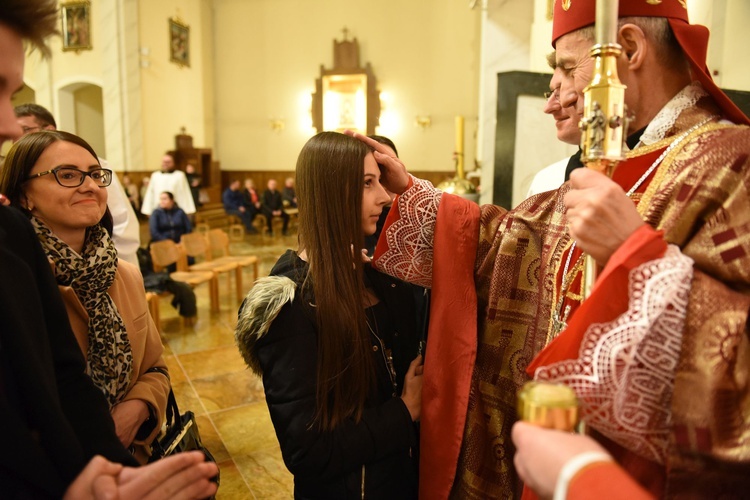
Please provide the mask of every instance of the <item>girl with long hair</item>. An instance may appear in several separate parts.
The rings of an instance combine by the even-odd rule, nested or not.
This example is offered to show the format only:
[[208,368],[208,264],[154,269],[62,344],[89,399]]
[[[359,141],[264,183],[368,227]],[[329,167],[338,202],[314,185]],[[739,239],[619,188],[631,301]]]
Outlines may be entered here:
[[332,132],[323,132],[308,140],[298,157],[296,173],[299,214],[299,251],[287,251],[274,266],[269,277],[258,280],[242,305],[236,333],[238,345],[249,367],[262,376],[266,399],[285,463],[294,476],[296,498],[417,498],[417,422],[421,411],[422,366],[417,351],[417,324],[411,291],[405,284],[373,270],[361,255],[365,235],[372,234],[383,208],[391,199],[380,184],[380,171],[369,148],[351,137]]

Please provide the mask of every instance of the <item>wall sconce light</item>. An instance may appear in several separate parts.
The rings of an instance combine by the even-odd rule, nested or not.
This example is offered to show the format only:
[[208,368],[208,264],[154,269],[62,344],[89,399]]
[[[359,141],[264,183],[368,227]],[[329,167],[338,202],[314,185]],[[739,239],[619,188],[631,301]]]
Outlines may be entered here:
[[285,120],[282,118],[273,118],[269,120],[271,130],[278,133],[284,130],[285,128]]
[[428,115],[417,115],[415,118],[415,125],[419,127],[423,130],[431,126],[431,117]]
[[150,57],[150,47],[140,47],[139,49],[140,63],[140,67],[145,69],[149,68],[151,64]]

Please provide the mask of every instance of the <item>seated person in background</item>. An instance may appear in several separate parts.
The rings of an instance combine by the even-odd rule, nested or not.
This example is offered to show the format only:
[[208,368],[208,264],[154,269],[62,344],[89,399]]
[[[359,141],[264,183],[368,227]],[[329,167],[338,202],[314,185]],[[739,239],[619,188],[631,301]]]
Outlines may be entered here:
[[[244,183],[245,187],[243,191],[243,204],[249,214],[251,222],[254,220],[256,215],[261,212],[261,206],[260,197],[255,187],[254,182],[251,178],[247,178]],[[258,231],[252,226],[248,228],[248,232],[255,235]]]
[[290,217],[283,209],[283,202],[281,193],[277,189],[277,181],[274,179],[270,179],[267,184],[267,190],[263,193],[262,202],[262,213],[266,216],[269,235],[273,235],[272,222],[273,217],[282,217],[283,221],[283,225],[282,232],[284,236],[288,235],[288,226]]
[[[3,498],[53,498],[80,499],[101,498],[204,498],[216,493],[216,485],[208,482],[218,471],[214,463],[205,463],[201,453],[178,454],[142,468],[124,467],[119,464],[136,465],[135,461],[118,440],[104,397],[85,373],[86,365],[73,333],[46,257],[31,225],[23,214],[15,209],[0,207],[0,322],[0,344],[3,348],[0,360],[0,420],[3,424],[5,453],[0,454],[0,482]],[[56,32],[58,9],[56,0],[4,0],[0,5],[0,79],[5,83],[0,90],[0,145],[21,135],[21,128],[13,121],[11,95],[22,86],[25,40],[46,55],[50,52],[43,40]],[[8,201],[0,195],[0,205]]]
[[196,210],[189,184],[185,173],[181,170],[177,169],[174,154],[170,152],[166,152],[162,158],[161,170],[152,173],[147,187],[141,199],[141,213],[150,216],[153,211],[158,207],[158,198],[159,194],[166,191],[173,193],[175,199],[183,210],[189,215],[194,214]]
[[147,192],[150,181],[150,176],[146,176],[142,178],[141,185],[139,192],[139,199],[142,200],[145,196],[146,192]]
[[282,200],[284,208],[297,208],[297,198],[294,185],[294,178],[288,177],[285,181],[285,185],[282,191]]
[[137,267],[118,258],[111,236],[112,219],[107,208],[107,188],[114,174],[110,170],[102,169],[91,146],[75,135],[60,131],[44,131],[24,136],[9,151],[0,176],[0,192],[5,193],[12,205],[22,210],[29,218],[48,258],[66,307],[72,328],[87,362],[87,373],[107,399],[118,437],[125,447],[131,447],[137,459],[144,464],[150,454],[149,446],[164,423],[170,384],[159,332],[149,314],[141,274]]
[[245,207],[243,194],[240,190],[240,180],[233,180],[225,190],[222,195],[222,199],[225,212],[229,215],[233,215],[239,217],[249,234],[250,233],[257,232],[252,225],[253,218]]
[[149,220],[149,226],[152,241],[160,241],[169,239],[179,244],[182,235],[192,232],[192,226],[188,217],[182,209],[177,205],[171,192],[166,191],[160,194],[159,203],[159,207],[153,211]]
[[360,250],[365,234],[373,234],[379,213],[390,198],[379,181],[380,173],[370,149],[349,137],[335,132],[323,132],[310,139],[301,151],[296,168],[301,203],[298,251],[288,250],[275,264],[270,277],[257,281],[241,307],[236,332],[237,343],[248,365],[262,376],[267,403],[286,466],[294,476],[294,498],[382,498],[404,499],[417,498],[417,426],[421,410],[422,366],[418,352],[411,290],[404,284],[363,263]]
[[122,184],[127,196],[130,203],[136,213],[138,212],[140,201],[140,195],[138,187],[131,181],[128,175],[123,176]]

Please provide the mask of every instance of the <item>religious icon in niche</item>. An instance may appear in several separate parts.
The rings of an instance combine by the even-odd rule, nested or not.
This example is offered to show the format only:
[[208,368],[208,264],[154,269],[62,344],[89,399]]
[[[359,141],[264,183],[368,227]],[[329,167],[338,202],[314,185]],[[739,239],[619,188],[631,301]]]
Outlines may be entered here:
[[75,1],[61,4],[61,12],[63,47],[63,51],[73,51],[88,50],[92,49],[90,26],[90,1]]
[[190,67],[190,50],[189,46],[190,38],[189,26],[184,23],[178,18],[169,18],[169,25],[170,55],[170,61],[182,66]]
[[319,131],[342,131],[348,129],[357,131],[364,134],[373,134],[379,124],[380,102],[376,79],[369,63],[362,67],[359,61],[359,46],[356,38],[348,40],[348,30],[344,28],[344,41],[334,40],[334,65],[332,69],[326,69],[321,64],[321,75],[316,80],[316,90],[312,97],[312,110],[313,126]]
[[367,74],[360,74],[323,76],[323,129],[341,132],[349,128],[365,134],[367,129],[367,100],[366,96],[367,84]]

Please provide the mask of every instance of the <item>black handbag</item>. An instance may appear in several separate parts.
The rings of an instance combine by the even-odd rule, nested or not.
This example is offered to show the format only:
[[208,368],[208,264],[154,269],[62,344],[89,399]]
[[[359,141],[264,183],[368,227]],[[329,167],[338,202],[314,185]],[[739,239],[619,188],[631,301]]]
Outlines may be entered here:
[[[166,416],[166,430],[164,434],[154,440],[151,446],[152,452],[149,463],[180,452],[198,450],[203,452],[207,461],[216,462],[210,451],[203,445],[194,414],[191,410],[181,415],[173,392],[170,388]],[[220,472],[211,480],[219,484]]]

